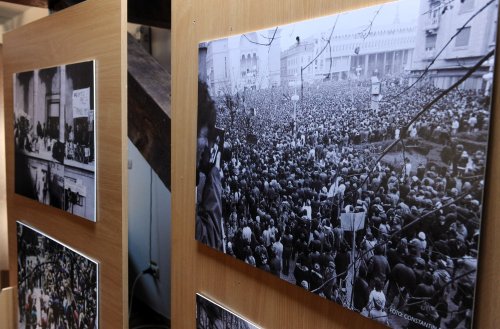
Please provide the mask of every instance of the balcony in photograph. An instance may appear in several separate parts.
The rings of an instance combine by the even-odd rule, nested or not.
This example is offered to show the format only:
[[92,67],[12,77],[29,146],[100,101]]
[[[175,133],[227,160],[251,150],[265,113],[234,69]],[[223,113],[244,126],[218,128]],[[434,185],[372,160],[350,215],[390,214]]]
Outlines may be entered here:
[[429,14],[429,16],[425,18],[424,25],[425,30],[429,33],[436,33],[439,28],[440,24],[440,16],[439,11],[435,10]]
[[434,48],[425,48],[424,54],[424,58],[428,60],[430,60],[434,58],[436,54],[436,48],[432,47]]

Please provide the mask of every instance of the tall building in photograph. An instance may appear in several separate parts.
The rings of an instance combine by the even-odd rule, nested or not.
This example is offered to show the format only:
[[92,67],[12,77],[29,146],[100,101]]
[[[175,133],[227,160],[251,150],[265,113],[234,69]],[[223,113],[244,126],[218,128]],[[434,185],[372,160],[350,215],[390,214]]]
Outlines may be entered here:
[[281,80],[284,85],[293,85],[301,82],[301,77],[307,81],[313,80],[314,76],[313,71],[313,66],[311,65],[302,70],[308,63],[312,61],[314,54],[314,41],[312,37],[302,41],[298,38],[297,42],[287,49],[281,52],[280,60],[281,64]]
[[365,29],[360,26],[341,33],[333,33],[329,45],[326,41],[330,39],[331,30],[323,31],[298,42],[281,53],[281,79],[288,82],[301,78],[305,82],[310,83],[327,79],[340,80],[346,80],[351,78],[368,79],[375,75],[382,77],[396,75],[410,70],[415,45],[416,27],[415,23],[400,23],[397,14],[392,24]]
[[[200,68],[205,64],[207,69],[202,72],[206,72],[206,81],[210,88],[211,92],[217,95],[233,94],[238,91],[242,91],[246,89],[265,89],[271,87],[280,85],[280,59],[279,29],[274,28],[258,33],[255,32],[241,35],[237,37],[233,37],[216,40],[204,44],[206,47],[206,59],[204,63],[200,63]],[[205,74],[199,74],[201,78],[205,78]],[[203,46],[200,51],[204,52]]]
[[[438,56],[429,71],[427,75],[435,86],[441,88],[446,88],[450,86],[463,76],[469,68],[475,64],[495,46],[496,36],[498,2],[489,0],[459,0],[453,1],[421,0],[420,11],[417,33],[417,46],[414,53],[414,60],[412,68],[413,80],[417,79],[430,63]],[[492,74],[488,74],[493,64],[493,60],[490,60],[479,70],[474,73],[460,88],[480,90],[491,84],[488,80]],[[446,45],[456,33],[455,37],[447,47]],[[439,52],[445,47],[443,51],[438,57]],[[470,18],[477,14],[474,18]]]
[[[363,79],[367,79],[377,73],[381,77],[396,75],[409,70],[412,60],[415,45],[416,29],[414,24],[409,23],[401,24],[396,15],[393,24],[365,30],[355,29],[346,33],[333,34],[331,40],[331,53],[328,46],[313,63],[314,79],[318,80],[330,77],[335,80],[346,80],[350,75]],[[328,38],[330,31],[325,31],[314,39],[314,58],[321,52],[325,45],[324,40]]]

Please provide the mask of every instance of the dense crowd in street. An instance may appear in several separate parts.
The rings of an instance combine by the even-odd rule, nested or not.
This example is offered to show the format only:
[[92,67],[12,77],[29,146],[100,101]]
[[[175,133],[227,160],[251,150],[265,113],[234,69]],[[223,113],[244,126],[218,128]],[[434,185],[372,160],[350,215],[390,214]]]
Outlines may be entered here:
[[196,314],[196,329],[211,329],[215,328],[226,329],[258,329],[254,325],[210,300],[205,298],[200,295],[196,295],[196,302],[197,309]]
[[39,235],[25,227],[19,241],[18,273],[19,283],[19,328],[28,329],[57,329],[61,328],[82,329],[94,329],[98,327],[97,316],[97,265],[91,261],[44,237],[38,240]]
[[[220,184],[218,200],[221,209],[205,207],[208,191],[198,186],[198,206],[222,218],[219,241],[200,239],[249,264],[270,272],[317,294],[385,323],[396,310],[412,316],[407,328],[421,328],[420,321],[443,328],[455,328],[464,321],[470,321],[477,266],[477,257],[485,163],[486,142],[478,137],[487,132],[489,121],[489,100],[476,91],[453,90],[409,126],[410,121],[422,108],[442,91],[433,87],[416,87],[406,90],[407,82],[402,79],[383,81],[383,96],[378,111],[370,109],[370,85],[353,81],[326,82],[296,90],[292,88],[279,88],[246,92],[232,97],[216,97],[217,125],[225,130],[224,143],[220,163],[201,174],[201,181]],[[365,224],[355,234],[342,222],[360,212]],[[416,162],[412,155],[422,149],[440,154],[438,159]],[[390,153],[395,160],[378,159],[387,146],[400,138],[405,146],[396,145]],[[292,94],[299,94],[301,99],[294,104]]]

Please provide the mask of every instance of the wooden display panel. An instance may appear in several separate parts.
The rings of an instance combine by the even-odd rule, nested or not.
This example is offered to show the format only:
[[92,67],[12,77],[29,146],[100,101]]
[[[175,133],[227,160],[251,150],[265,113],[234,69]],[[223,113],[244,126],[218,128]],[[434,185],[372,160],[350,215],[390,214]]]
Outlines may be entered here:
[[[16,220],[20,220],[99,262],[100,266],[99,282],[100,328],[120,328],[128,326],[127,312],[128,290],[127,233],[127,166],[126,77],[126,0],[89,0],[80,4],[10,32],[4,36],[5,130],[6,134],[8,223],[10,266],[10,285],[17,285],[17,263]],[[97,165],[96,169],[97,197],[97,222],[95,223],[34,201],[14,193],[13,73],[84,61],[96,60],[96,141]]]
[[[199,292],[225,305],[235,312],[264,328],[344,328],[369,329],[386,327],[303,290],[229,256],[220,253],[195,241],[195,192],[195,162],[198,60],[198,42],[230,35],[252,31],[381,3],[385,1],[373,0],[306,1],[298,0],[281,0],[275,1],[255,0],[233,1],[227,0],[205,1],[191,1],[173,0],[173,32],[172,136],[172,328],[195,328],[195,294]],[[495,97],[492,114],[492,133],[489,157],[489,167],[482,233],[481,257],[475,323],[476,328],[500,328],[500,318],[495,313],[500,307],[500,288],[496,283],[500,269],[500,243],[496,235],[500,234],[500,227],[497,223],[500,206],[496,199],[500,193],[500,164],[497,159],[500,152],[500,119],[498,115],[498,102]],[[500,94],[500,86],[496,82],[495,95]],[[500,73],[500,64],[496,69],[497,78]]]
[[[8,270],[8,253],[7,222],[6,199],[6,187],[5,158],[3,155],[0,159],[0,271]],[[4,105],[3,88],[3,68],[0,71],[0,154],[5,154],[5,141],[4,110],[3,103]],[[3,66],[3,46],[0,44],[0,66]]]
[[14,304],[16,305],[14,301],[15,299],[14,295],[17,293],[17,288],[10,287],[0,290],[0,328],[14,328],[15,324],[15,313],[16,313]]

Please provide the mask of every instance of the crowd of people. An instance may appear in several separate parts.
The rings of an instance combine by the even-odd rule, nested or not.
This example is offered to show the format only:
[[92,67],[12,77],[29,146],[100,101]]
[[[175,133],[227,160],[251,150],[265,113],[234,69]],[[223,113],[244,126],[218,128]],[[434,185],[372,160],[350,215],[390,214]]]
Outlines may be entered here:
[[97,311],[97,264],[80,255],[26,227],[21,228],[18,238],[19,322],[19,328],[28,329],[57,329],[61,328],[80,329],[94,329],[98,327]]
[[45,123],[41,124],[39,120],[36,125],[31,122],[30,118],[24,114],[16,115],[14,126],[14,134],[16,151],[31,154],[40,154],[55,161],[63,163],[67,160],[72,160],[80,163],[87,164],[94,162],[94,147],[93,122],[86,118],[84,119],[79,118],[74,120],[75,126],[65,123],[64,138],[64,143],[59,141],[59,127],[55,128],[52,124],[52,129],[48,129]]
[[[46,124],[36,123],[24,113],[17,113],[14,126],[15,150],[15,189],[16,193],[45,204],[91,219],[93,218],[93,210],[88,206],[85,198],[94,197],[80,191],[84,189],[74,188],[79,184],[86,186],[93,185],[87,177],[88,171],[95,173],[95,163],[93,125],[92,118],[78,118],[73,121],[74,127],[66,122],[64,126],[64,142],[59,141],[59,125],[56,131],[52,123],[52,129],[47,128]],[[77,184],[67,184],[70,180],[76,180]]]
[[[404,322],[407,328],[420,328],[433,325],[437,328],[455,328],[470,323],[477,268],[477,256],[485,166],[486,141],[482,136],[487,133],[489,122],[489,98],[474,90],[453,90],[415,121],[411,121],[423,107],[443,91],[431,86],[408,88],[405,79],[384,80],[382,88],[384,94],[377,111],[370,109],[369,85],[362,82],[326,82],[304,87],[303,91],[290,88],[273,88],[211,99],[203,83],[199,84],[197,207],[196,236],[200,241],[313,292],[377,320],[398,327],[400,320],[393,320],[392,314],[410,314]],[[226,130],[220,165],[207,160],[213,141],[213,126]],[[349,225],[356,215],[363,223],[356,232]],[[300,100],[294,104],[292,94],[300,94]],[[388,152],[383,151],[392,143],[396,145]],[[392,155],[390,162],[384,155]]]
[[208,299],[205,298],[200,295],[196,295],[196,302],[197,309],[196,314],[196,329],[211,329],[215,328],[220,329],[257,329],[257,327],[217,304]]

